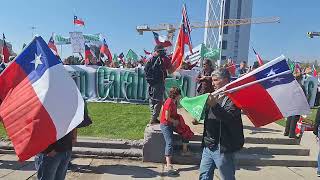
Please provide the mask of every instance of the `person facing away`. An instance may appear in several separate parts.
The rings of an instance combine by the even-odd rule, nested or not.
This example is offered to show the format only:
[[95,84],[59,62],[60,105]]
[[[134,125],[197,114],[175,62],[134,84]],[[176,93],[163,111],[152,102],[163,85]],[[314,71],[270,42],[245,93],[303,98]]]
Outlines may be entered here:
[[163,103],[165,88],[165,79],[167,76],[167,70],[170,74],[174,72],[174,69],[171,63],[171,61],[166,54],[165,48],[161,45],[156,45],[154,49],[153,55],[148,61],[145,66],[145,70],[146,78],[147,81],[149,86],[148,88],[148,92],[149,104],[151,112],[151,118],[148,124],[152,124],[159,123],[158,117]]
[[[240,150],[243,146],[244,142],[243,127],[240,109],[236,107],[232,101],[224,94],[221,94],[214,96],[210,94],[207,101],[208,108],[205,115],[203,138],[202,140],[203,150],[200,166],[200,173],[199,180],[212,180],[216,167],[220,172],[221,178],[224,180],[235,180],[235,160],[234,153]],[[230,72],[226,69],[220,69],[214,71],[212,74],[212,83],[215,89],[218,89],[224,86],[230,82]]]

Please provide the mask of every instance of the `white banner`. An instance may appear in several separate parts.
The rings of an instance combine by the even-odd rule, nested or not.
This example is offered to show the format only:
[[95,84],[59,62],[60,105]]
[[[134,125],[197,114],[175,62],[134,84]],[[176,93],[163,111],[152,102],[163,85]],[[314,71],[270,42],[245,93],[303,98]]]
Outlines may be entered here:
[[73,51],[73,53],[83,53],[85,50],[84,44],[85,42],[82,32],[70,32],[71,43]]

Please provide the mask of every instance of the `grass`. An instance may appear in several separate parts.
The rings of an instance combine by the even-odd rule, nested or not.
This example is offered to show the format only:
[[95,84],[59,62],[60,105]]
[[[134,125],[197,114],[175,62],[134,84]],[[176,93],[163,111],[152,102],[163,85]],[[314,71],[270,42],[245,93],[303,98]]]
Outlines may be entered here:
[[[306,119],[310,120],[314,122],[315,120],[316,115],[317,111],[317,109],[320,107],[318,106],[311,108],[311,114],[308,115]],[[280,125],[285,127],[285,123],[286,123],[285,119],[283,119],[276,122],[276,123]]]
[[[111,103],[88,103],[89,114],[93,122],[89,127],[81,128],[79,129],[78,133],[80,136],[103,137],[107,138],[120,139],[130,139],[134,140],[139,139],[143,139],[144,135],[144,130],[150,118],[150,114],[149,107],[145,105],[123,104]],[[3,139],[7,139],[6,133],[2,125],[0,128],[0,137]]]

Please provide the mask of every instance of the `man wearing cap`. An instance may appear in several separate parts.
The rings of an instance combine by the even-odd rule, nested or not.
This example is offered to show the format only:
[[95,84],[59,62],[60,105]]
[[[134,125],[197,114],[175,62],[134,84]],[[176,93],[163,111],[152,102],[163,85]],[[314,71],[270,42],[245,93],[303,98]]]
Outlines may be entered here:
[[[204,130],[202,142],[203,142],[203,151],[200,166],[200,180],[212,180],[214,171],[217,168],[220,172],[221,180],[235,180],[235,161],[234,153],[238,151],[242,148],[244,143],[243,126],[241,116],[241,112],[227,96],[224,93],[214,96],[210,94],[207,101],[208,109],[206,113],[204,124]],[[215,89],[220,89],[230,82],[230,72],[226,69],[212,71],[212,84]]]
[[165,88],[165,79],[167,76],[167,72],[171,73],[170,74],[174,72],[173,65],[172,67],[171,61],[166,54],[166,52],[165,48],[161,45],[156,45],[154,49],[153,55],[148,61],[150,62],[155,61],[159,61],[163,74],[161,78],[156,81],[156,83],[150,84],[149,82],[148,92],[149,98],[149,102],[151,113],[151,118],[149,124],[155,124],[160,122],[158,119],[161,108],[161,107],[163,103]]

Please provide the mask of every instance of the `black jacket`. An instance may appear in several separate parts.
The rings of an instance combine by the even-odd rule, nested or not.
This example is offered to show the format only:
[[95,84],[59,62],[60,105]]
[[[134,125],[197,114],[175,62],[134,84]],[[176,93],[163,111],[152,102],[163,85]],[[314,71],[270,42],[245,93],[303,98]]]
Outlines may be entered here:
[[[224,97],[221,101],[211,108],[212,113],[215,117],[209,115],[210,109],[207,110],[204,123],[203,146],[211,148],[212,147],[217,147],[220,141],[221,152],[227,153],[234,152],[239,150],[243,147],[244,143],[243,125],[242,122],[241,113],[240,109],[236,107],[233,103],[228,97]],[[220,131],[221,128],[221,133]]]

